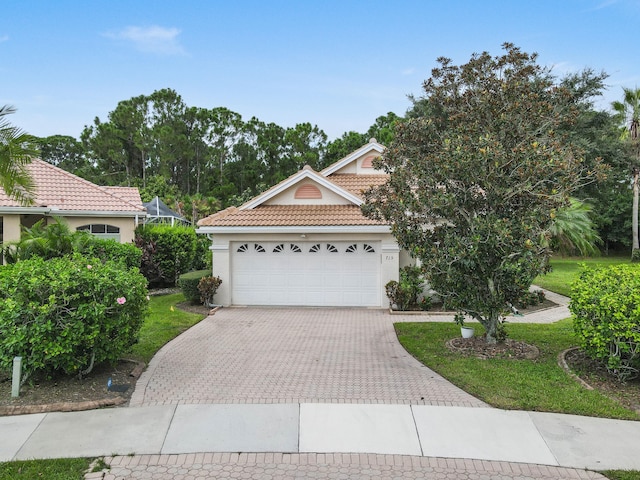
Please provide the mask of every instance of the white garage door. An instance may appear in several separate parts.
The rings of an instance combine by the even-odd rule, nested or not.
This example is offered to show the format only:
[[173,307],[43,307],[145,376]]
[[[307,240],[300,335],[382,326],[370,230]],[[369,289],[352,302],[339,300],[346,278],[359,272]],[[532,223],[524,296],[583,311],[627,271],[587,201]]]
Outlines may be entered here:
[[296,242],[244,242],[232,244],[232,303],[238,305],[288,305],[311,306],[380,306],[380,300],[380,248],[377,242]]

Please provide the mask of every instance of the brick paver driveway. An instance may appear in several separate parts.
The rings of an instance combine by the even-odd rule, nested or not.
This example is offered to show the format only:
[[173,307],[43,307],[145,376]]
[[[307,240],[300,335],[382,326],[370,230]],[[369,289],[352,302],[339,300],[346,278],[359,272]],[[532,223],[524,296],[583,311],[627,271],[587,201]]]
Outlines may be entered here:
[[307,403],[311,402],[428,404],[485,407],[484,403],[457,388],[415,360],[400,346],[392,326],[393,318],[382,310],[310,308],[223,308],[175,339],[159,351],[139,380],[131,399],[131,406],[189,403]]

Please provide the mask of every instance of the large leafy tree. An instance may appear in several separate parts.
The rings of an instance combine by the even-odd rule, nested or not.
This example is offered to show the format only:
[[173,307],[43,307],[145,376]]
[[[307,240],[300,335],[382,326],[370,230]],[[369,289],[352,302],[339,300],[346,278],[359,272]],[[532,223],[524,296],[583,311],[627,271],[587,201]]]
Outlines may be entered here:
[[367,193],[363,210],[366,215],[389,222],[400,245],[420,260],[429,283],[442,297],[448,306],[479,321],[485,328],[487,342],[493,343],[504,338],[503,320],[511,303],[516,301],[548,264],[550,230],[558,210],[568,205],[570,194],[594,174],[584,170],[582,152],[571,143],[567,126],[576,120],[575,95],[551,76],[549,71],[537,64],[535,54],[528,54],[506,42],[503,55],[494,57],[487,53],[473,55],[468,63],[456,67],[448,58],[439,58],[440,65],[424,83],[420,107],[422,113],[397,125],[394,139],[377,165],[391,175],[386,184]]
[[623,129],[622,137],[629,142],[630,149],[634,160],[631,166],[632,186],[633,193],[632,216],[632,258],[636,258],[635,251],[640,249],[640,245],[638,235],[638,222],[640,190],[640,138],[639,134],[640,126],[640,89],[634,89],[624,88],[624,97],[622,102],[618,101],[613,102],[612,106]]
[[5,105],[0,108],[0,188],[11,198],[25,205],[29,205],[33,201],[34,187],[27,168],[33,157],[37,155],[36,139],[10,123],[3,117],[16,111],[14,107]]

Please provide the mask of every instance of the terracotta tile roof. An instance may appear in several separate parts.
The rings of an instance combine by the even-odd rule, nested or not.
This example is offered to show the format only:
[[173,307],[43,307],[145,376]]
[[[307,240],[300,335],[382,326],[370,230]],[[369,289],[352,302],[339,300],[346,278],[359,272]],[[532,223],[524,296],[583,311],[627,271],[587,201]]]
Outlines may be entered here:
[[[41,160],[35,158],[27,168],[32,177],[33,182],[36,186],[34,206],[54,208],[62,210],[95,211],[122,212],[145,212],[140,200],[139,193],[135,196],[132,188],[116,189],[112,187],[101,187]],[[0,189],[0,206],[9,207],[18,207],[21,205],[10,198]]]
[[385,224],[363,216],[359,206],[353,205],[261,205],[253,209],[240,210],[234,207],[222,211],[199,221],[198,226],[232,227],[236,226],[240,227],[247,226],[350,226],[383,225]]
[[333,183],[355,195],[362,197],[363,192],[367,190],[371,187],[379,186],[389,179],[388,175],[364,174],[334,174],[327,177]]
[[126,201],[135,205],[142,205],[142,202],[138,188],[134,187],[108,186],[102,187],[111,193],[121,198]]

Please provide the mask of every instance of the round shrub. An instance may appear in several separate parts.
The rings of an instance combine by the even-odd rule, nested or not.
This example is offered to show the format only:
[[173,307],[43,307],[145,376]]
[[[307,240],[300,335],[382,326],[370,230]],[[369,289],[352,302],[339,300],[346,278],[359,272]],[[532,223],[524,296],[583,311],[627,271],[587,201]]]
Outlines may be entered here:
[[623,381],[637,376],[640,369],[640,266],[632,265],[618,265],[599,269],[586,269],[572,285],[570,310],[574,316],[574,329],[583,350],[591,357],[602,361],[613,374]]
[[24,379],[36,372],[60,372],[81,376],[89,373],[94,365],[105,361],[114,362],[135,343],[148,307],[146,280],[136,269],[124,269],[120,263],[77,255],[47,260],[37,257],[0,268],[0,369],[10,369],[14,356],[22,356]]

